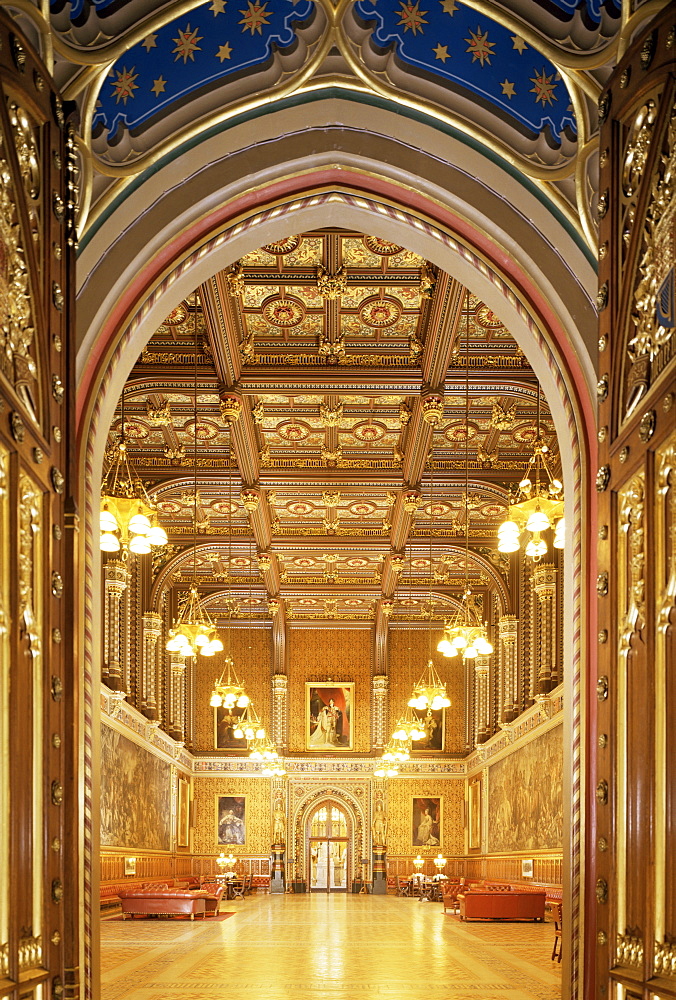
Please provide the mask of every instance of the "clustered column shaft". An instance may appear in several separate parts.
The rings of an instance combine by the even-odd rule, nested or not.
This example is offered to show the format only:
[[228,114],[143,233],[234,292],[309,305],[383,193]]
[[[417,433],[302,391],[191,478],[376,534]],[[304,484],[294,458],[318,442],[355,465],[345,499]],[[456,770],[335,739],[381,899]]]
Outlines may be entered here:
[[105,600],[104,623],[104,654],[103,679],[111,689],[122,691],[127,690],[125,665],[126,655],[126,645],[124,641],[124,624],[122,616],[122,597],[128,585],[128,573],[126,564],[119,560],[109,560],[105,565],[104,574]]

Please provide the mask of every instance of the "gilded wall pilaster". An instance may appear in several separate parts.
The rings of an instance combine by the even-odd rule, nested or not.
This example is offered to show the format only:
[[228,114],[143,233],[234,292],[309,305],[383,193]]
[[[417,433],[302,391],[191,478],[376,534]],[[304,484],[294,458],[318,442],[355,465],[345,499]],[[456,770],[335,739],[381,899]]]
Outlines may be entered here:
[[272,680],[272,739],[278,749],[285,750],[288,746],[288,678],[286,674],[274,674]]
[[375,675],[372,680],[372,745],[374,749],[380,749],[384,747],[388,738],[387,728],[388,710],[388,694],[389,678],[384,675]]
[[509,722],[517,716],[518,710],[517,700],[518,694],[517,653],[518,621],[515,615],[503,615],[498,622],[499,650],[499,659],[500,721]]

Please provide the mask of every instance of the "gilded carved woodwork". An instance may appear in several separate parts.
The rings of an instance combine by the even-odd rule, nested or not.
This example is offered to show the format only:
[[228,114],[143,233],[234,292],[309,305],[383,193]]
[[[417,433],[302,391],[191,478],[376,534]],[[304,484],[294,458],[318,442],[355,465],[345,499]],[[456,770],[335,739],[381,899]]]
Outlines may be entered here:
[[[635,313],[633,319],[635,331],[628,344],[628,351],[634,363],[647,355],[651,362],[672,337],[672,325],[660,322],[659,299],[661,286],[676,262],[674,234],[676,227],[676,106],[672,111],[667,134],[667,148],[661,155],[652,183],[649,203],[645,218],[641,259],[638,270],[638,283],[634,293]],[[647,146],[655,115],[654,102],[650,102],[639,111],[633,130],[638,129],[638,135],[630,145],[625,158],[625,173],[632,190],[639,177],[647,156]]]
[[25,237],[21,230],[17,206],[16,195],[10,167],[5,149],[6,137],[0,133],[0,244],[4,261],[3,272],[0,279],[0,368],[15,386],[33,419],[39,420],[38,398],[34,389],[39,374],[33,343],[35,332],[28,267],[25,249]]
[[41,647],[41,615],[39,574],[35,572],[41,564],[40,559],[41,548],[39,538],[42,528],[42,494],[28,476],[24,475],[20,478],[19,489],[20,496],[19,519],[19,569],[18,582],[19,604],[19,618],[31,652],[34,657],[39,655]]
[[633,478],[626,488],[620,491],[618,512],[621,547],[619,551],[621,572],[625,574],[626,584],[625,597],[620,596],[620,616],[621,653],[627,652],[633,633],[643,627],[645,611],[645,535],[644,530],[645,478],[642,473]]

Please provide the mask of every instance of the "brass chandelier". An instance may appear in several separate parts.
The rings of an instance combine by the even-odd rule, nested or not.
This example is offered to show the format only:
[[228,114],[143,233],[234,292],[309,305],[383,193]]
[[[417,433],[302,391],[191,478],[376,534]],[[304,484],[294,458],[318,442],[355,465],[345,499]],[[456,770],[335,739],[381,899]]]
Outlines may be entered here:
[[193,510],[193,574],[192,583],[187,600],[180,610],[179,615],[169,630],[166,645],[168,651],[180,653],[187,657],[195,657],[199,654],[209,657],[223,650],[223,645],[219,637],[214,623],[200,603],[197,581],[197,506],[198,499],[197,478],[198,401],[197,358],[198,349],[197,328],[197,298],[195,294],[194,309],[194,348],[195,352],[194,375],[194,487]]
[[553,528],[554,534],[552,544],[554,548],[564,549],[565,540],[563,485],[551,471],[548,445],[542,441],[540,427],[540,390],[538,386],[537,403],[537,428],[533,454],[530,459],[523,478],[519,484],[517,495],[510,500],[507,518],[498,529],[498,552],[511,553],[519,550],[523,531],[529,533],[524,553],[537,564],[548,551],[547,542],[541,537],[543,532]]
[[238,678],[235,672],[232,658],[228,655],[225,660],[224,667],[220,678],[215,680],[210,702],[210,707],[223,707],[230,710],[236,707],[244,709],[249,705],[250,700]]
[[147,554],[155,547],[166,545],[168,540],[165,529],[159,524],[156,505],[152,501],[139,476],[130,461],[125,436],[125,394],[123,388],[121,400],[121,430],[114,457],[104,477],[101,489],[100,516],[100,547],[102,551],[113,553],[122,550],[122,560],[126,559],[129,551],[135,554]]
[[465,582],[460,609],[445,623],[444,634],[436,649],[449,659],[461,653],[463,661],[489,655],[493,652],[493,646],[489,643],[486,623],[480,618],[475,605],[471,600],[471,590],[469,584],[469,524],[470,520],[469,507],[469,291],[467,292],[465,357],[466,362],[465,411]]

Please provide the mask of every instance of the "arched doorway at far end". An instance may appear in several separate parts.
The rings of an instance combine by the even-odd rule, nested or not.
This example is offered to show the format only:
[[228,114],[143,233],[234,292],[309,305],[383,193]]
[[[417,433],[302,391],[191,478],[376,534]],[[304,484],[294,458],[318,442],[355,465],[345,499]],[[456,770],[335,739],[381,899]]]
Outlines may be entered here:
[[352,826],[344,806],[334,800],[325,800],[310,813],[306,825],[307,850],[306,855],[308,861],[307,884],[310,892],[347,892],[352,855]]

